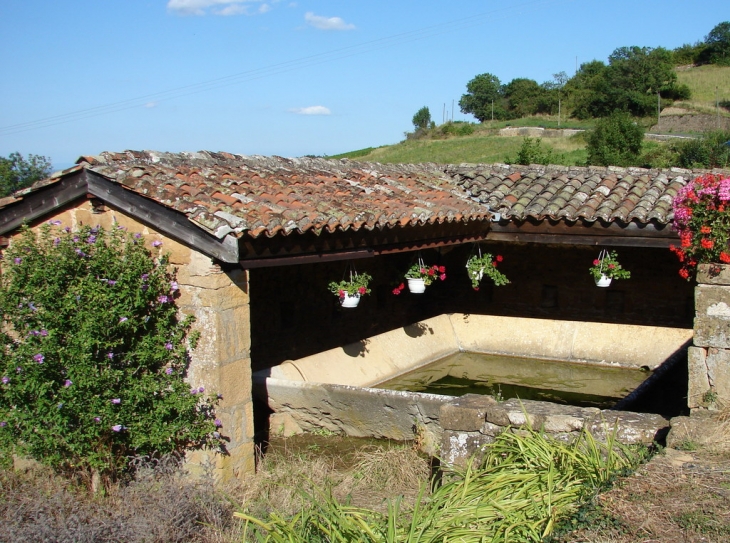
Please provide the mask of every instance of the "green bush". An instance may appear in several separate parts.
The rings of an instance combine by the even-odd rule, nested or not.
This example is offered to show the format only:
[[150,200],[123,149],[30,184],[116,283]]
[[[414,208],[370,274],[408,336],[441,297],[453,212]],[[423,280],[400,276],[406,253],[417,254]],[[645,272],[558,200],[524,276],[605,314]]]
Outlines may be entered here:
[[129,459],[137,455],[157,456],[199,447],[221,445],[213,412],[216,399],[184,381],[188,364],[188,344],[193,347],[197,337],[189,332],[193,317],[179,318],[174,300],[179,290],[165,256],[154,258],[146,248],[140,234],[130,235],[120,227],[107,232],[100,228],[83,227],[77,232],[58,228],[60,221],[42,226],[39,235],[26,228],[5,252],[0,295],[0,376],[0,458],[7,465],[15,454],[29,456],[62,472],[88,471],[109,479],[128,468]]
[[689,140],[677,145],[679,165],[685,168],[727,168],[730,164],[730,145],[726,145],[730,140],[730,131],[715,131],[704,134],[701,138]]
[[641,152],[644,133],[643,129],[628,113],[618,112],[598,121],[593,131],[587,137],[588,165],[615,166],[628,166],[635,165]]
[[512,158],[506,157],[505,161],[509,164],[529,165],[532,164],[542,164],[546,165],[557,162],[560,158],[553,155],[553,149],[548,146],[541,148],[541,138],[533,139],[529,137],[525,137],[521,147],[516,156]]
[[462,121],[448,121],[448,122],[440,126],[436,129],[442,136],[467,136],[473,134],[475,131],[475,126],[474,124]]

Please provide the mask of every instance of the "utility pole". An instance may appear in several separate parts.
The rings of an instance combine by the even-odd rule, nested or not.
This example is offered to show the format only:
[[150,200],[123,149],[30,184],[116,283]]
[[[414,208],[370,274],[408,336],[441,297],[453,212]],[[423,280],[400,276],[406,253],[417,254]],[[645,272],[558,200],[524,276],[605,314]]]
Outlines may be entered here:
[[494,119],[494,101],[492,98],[491,105],[491,120],[493,123]]
[[558,128],[560,127],[561,113],[561,98],[559,98],[559,102],[558,119]]

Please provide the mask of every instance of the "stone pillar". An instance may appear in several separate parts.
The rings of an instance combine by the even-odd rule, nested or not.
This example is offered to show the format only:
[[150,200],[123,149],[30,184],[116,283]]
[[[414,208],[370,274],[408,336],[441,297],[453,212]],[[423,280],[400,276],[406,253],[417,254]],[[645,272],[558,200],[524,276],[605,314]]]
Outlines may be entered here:
[[224,272],[201,253],[191,252],[188,265],[178,268],[178,280],[181,291],[180,307],[184,313],[196,315],[196,322],[193,327],[201,333],[198,346],[191,354],[191,363],[188,379],[193,386],[204,386],[206,390],[220,394],[222,398],[216,413],[222,424],[221,433],[226,439],[227,456],[213,455],[203,452],[196,452],[188,455],[188,466],[193,473],[197,471],[196,467],[208,464],[215,468],[215,475],[220,481],[254,472],[254,441],[251,364],[250,355],[250,319],[248,285],[248,272],[240,269]]
[[688,357],[689,376],[688,389],[688,407],[692,410],[705,409],[716,410],[730,405],[730,265],[703,264],[698,267],[697,280],[698,284],[695,290],[695,317],[693,346],[689,348]]

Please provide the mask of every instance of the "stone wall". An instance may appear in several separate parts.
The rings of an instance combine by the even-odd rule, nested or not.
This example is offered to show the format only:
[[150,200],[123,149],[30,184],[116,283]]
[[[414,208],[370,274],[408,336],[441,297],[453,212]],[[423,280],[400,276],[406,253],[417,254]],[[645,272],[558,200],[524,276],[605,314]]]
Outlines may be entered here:
[[440,423],[443,430],[440,459],[448,465],[464,465],[469,457],[477,458],[485,445],[494,441],[499,434],[509,431],[514,432],[526,428],[543,431],[547,434],[559,439],[569,441],[576,437],[583,431],[587,431],[602,442],[613,436],[618,443],[629,444],[642,443],[647,445],[664,438],[669,429],[669,421],[658,415],[560,405],[546,402],[512,399],[501,403],[490,396],[468,394],[441,406]]
[[695,301],[696,315],[694,325],[694,346],[689,348],[688,358],[689,372],[688,395],[688,407],[692,410],[706,409],[715,410],[730,406],[730,266],[723,265],[701,264],[697,276],[698,285],[695,290]]
[[[188,455],[188,466],[194,474],[199,467],[213,465],[220,479],[254,472],[253,413],[251,387],[250,333],[248,274],[243,270],[224,271],[208,257],[109,207],[94,210],[89,201],[83,200],[66,207],[31,226],[35,228],[49,220],[60,220],[63,227],[77,228],[83,225],[98,226],[109,229],[117,225],[126,227],[130,232],[140,232],[151,252],[170,253],[170,264],[177,269],[177,279],[180,289],[180,298],[176,301],[181,312],[195,316],[196,321],[193,328],[201,333],[198,347],[191,352],[191,362],[187,378],[192,386],[203,386],[208,392],[221,394],[223,398],[217,415],[223,423],[222,434],[229,439],[227,446],[229,455],[223,456],[207,452],[195,452]],[[163,241],[159,250],[150,245],[155,240]]]

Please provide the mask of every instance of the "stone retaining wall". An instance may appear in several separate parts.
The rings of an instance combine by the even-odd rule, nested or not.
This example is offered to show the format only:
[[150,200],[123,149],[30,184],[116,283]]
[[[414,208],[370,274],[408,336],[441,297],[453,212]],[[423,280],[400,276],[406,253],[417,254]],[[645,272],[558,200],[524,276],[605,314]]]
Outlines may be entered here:
[[540,430],[561,440],[571,440],[585,430],[602,442],[614,435],[617,441],[624,444],[650,443],[664,438],[669,429],[669,422],[659,415],[567,406],[546,402],[512,399],[501,403],[490,396],[469,394],[455,399],[441,407],[440,423],[443,430],[440,455],[441,461],[451,465],[462,465],[472,456],[478,457],[484,445],[493,442],[498,435],[506,431],[518,431],[525,428]]

